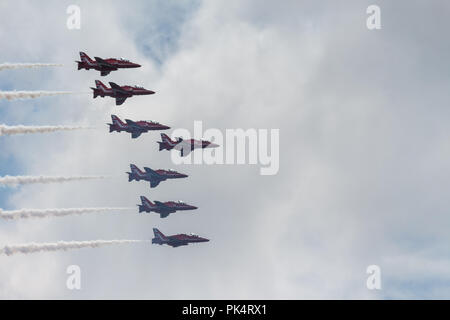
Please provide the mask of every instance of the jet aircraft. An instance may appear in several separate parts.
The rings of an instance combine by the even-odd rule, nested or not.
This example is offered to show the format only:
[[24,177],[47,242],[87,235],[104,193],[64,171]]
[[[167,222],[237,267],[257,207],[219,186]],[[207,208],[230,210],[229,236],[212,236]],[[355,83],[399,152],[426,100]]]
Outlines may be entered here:
[[159,147],[159,151],[166,149],[166,150],[170,150],[174,149],[180,152],[181,157],[186,156],[195,149],[202,148],[202,149],[207,148],[212,148],[219,147],[219,145],[209,141],[201,140],[190,139],[186,140],[180,137],[173,141],[170,137],[163,133],[161,133],[161,137],[162,141],[158,141]]
[[116,102],[116,105],[122,105],[126,99],[135,95],[148,95],[153,94],[156,92],[137,86],[130,86],[126,85],[124,86],[120,86],[113,82],[109,82],[111,88],[109,88],[100,81],[96,79],[95,83],[97,88],[90,87],[93,91],[93,96],[94,100],[97,96],[103,97],[107,96],[115,98]]
[[168,215],[177,211],[192,210],[198,209],[197,207],[187,204],[181,201],[170,201],[166,202],[154,201],[154,204],[144,196],[140,196],[141,204],[138,204],[139,209],[139,213],[144,212],[155,212],[159,214],[162,219],[168,216]]
[[160,231],[156,228],[153,228],[154,236],[152,240],[152,244],[157,244],[161,245],[166,244],[173,247],[176,247],[188,245],[190,243],[194,243],[207,242],[211,240],[199,236],[192,233],[190,234],[179,234],[168,236],[165,235]]
[[151,121],[143,121],[145,120],[138,121],[134,121],[127,119],[123,122],[120,118],[115,115],[111,115],[112,122],[109,126],[109,133],[114,131],[118,132],[125,131],[131,134],[131,138],[134,139],[138,137],[143,133],[150,131],[157,130],[166,130],[171,128],[161,124],[157,122]]
[[163,169],[153,170],[147,167],[144,167],[145,172],[141,171],[136,165],[130,163],[131,172],[127,172],[128,176],[128,180],[129,182],[134,180],[138,181],[143,180],[150,182],[150,188],[154,188],[159,185],[160,182],[169,179],[184,178],[188,177],[188,175],[180,173],[176,171],[170,169],[166,170]]
[[94,69],[100,72],[102,77],[108,75],[111,71],[115,71],[122,68],[136,68],[141,67],[141,65],[128,61],[130,60],[112,58],[104,59],[98,57],[94,57],[95,61],[90,58],[85,52],[79,52],[81,61],[75,61],[78,65],[78,70],[83,69],[89,70]]

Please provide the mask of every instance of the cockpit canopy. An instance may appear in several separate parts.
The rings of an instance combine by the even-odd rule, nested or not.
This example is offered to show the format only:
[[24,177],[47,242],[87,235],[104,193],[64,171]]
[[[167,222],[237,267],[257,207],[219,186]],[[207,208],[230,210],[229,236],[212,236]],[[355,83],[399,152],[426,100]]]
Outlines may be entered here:
[[138,89],[145,89],[141,86],[139,86],[135,85],[134,87]]
[[195,237],[200,237],[196,234],[191,232],[192,233],[189,233],[190,236]]
[[120,58],[120,61],[127,62],[129,62],[129,60],[122,58]]

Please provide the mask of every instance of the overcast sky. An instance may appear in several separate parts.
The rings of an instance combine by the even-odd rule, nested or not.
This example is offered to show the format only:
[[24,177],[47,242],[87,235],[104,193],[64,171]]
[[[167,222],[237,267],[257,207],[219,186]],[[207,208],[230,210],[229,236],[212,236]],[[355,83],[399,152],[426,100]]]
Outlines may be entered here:
[[[0,298],[52,298],[251,299],[351,298],[366,299],[395,298],[450,298],[449,214],[450,158],[449,102],[450,98],[448,21],[450,5],[447,1],[281,1],[159,1],[103,2],[76,1],[81,10],[81,30],[68,30],[66,9],[72,1],[2,1],[0,11],[6,19],[0,19],[0,62],[43,62],[64,63],[62,68],[0,71],[0,90],[57,90],[81,92],[73,95],[26,100],[0,101],[0,123],[34,125],[90,125],[97,130],[0,137],[0,175],[109,175],[110,179],[0,189],[1,209],[135,206],[142,194],[153,200],[183,200],[200,208],[196,211],[173,214],[162,220],[157,214],[103,213],[55,218],[0,221],[0,245],[31,242],[109,239],[151,239],[153,226],[168,234],[195,232],[212,241],[178,248],[141,244],[0,257]],[[280,129],[280,170],[276,176],[260,176],[258,165],[173,165],[169,152],[158,152],[159,133],[148,133],[133,141],[127,133],[108,133],[106,124],[112,114],[136,120],[152,119],[175,128],[193,129],[194,120],[202,120],[204,129]],[[95,79],[142,86],[155,91],[156,95],[131,98],[118,108],[111,99],[93,99],[89,91]],[[124,57],[141,64],[143,68],[117,71],[102,79],[96,71],[75,70],[79,50],[99,57]],[[152,190],[147,183],[126,181],[130,163],[155,168],[173,168],[190,175],[187,179],[164,182]],[[381,268],[382,289],[373,291],[366,289],[366,267],[375,264]],[[73,264],[81,266],[82,290],[66,289],[66,267]],[[381,6],[381,30],[366,29],[366,8],[372,4]]]

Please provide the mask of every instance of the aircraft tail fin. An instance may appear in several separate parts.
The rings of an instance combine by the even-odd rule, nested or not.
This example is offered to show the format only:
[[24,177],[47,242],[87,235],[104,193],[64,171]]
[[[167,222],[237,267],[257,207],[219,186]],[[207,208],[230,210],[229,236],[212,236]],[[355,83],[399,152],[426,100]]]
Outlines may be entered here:
[[140,196],[141,202],[141,203],[143,206],[147,205],[151,207],[152,206],[154,206],[154,204],[144,196]]
[[105,84],[104,84],[99,80],[95,80],[96,88],[100,90],[106,91],[107,88]]
[[144,212],[148,212],[150,208],[153,204],[144,196],[140,196],[141,202],[141,204],[138,204],[139,212],[140,213],[146,211]]
[[130,164],[130,168],[133,173],[142,173],[142,171],[134,164]]
[[161,133],[161,136],[162,142],[166,143],[173,142],[168,135],[167,135],[163,133]]
[[86,53],[82,52],[78,53],[80,54],[81,62],[86,62],[84,63],[92,64],[94,62]]
[[163,133],[161,133],[161,141],[156,142],[159,144],[159,151],[163,150],[165,149],[170,150],[170,146],[172,143],[172,146],[175,142],[170,139],[170,137]]
[[97,88],[92,87],[89,88],[93,90],[93,96],[94,100],[99,94],[100,96],[99,91]]
[[125,123],[117,116],[115,115],[111,115],[111,117],[113,125],[115,125],[119,127],[123,128],[125,127]]
[[91,88],[93,91],[93,96],[94,100],[97,96],[103,96],[103,92],[104,94],[106,92],[108,88],[100,81],[99,80],[95,80],[96,87],[91,87]]
[[[127,172],[128,174],[128,180],[129,182],[134,180],[139,181],[138,178],[142,173],[140,169],[135,165],[134,164],[130,164],[130,166],[131,172]],[[143,197],[141,197],[142,202],[144,202]]]
[[115,131],[120,132],[120,129],[124,128],[124,124],[120,119],[120,118],[115,115],[111,115],[112,123],[107,125],[109,125],[109,132],[111,132]]
[[162,241],[166,241],[167,237],[160,231],[156,228],[153,228],[154,237],[159,240]]

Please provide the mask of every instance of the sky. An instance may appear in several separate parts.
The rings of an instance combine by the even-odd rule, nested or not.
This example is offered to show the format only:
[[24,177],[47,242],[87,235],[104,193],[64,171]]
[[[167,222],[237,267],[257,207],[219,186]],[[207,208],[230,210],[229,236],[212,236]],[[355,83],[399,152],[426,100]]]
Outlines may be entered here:
[[[447,1],[321,1],[131,1],[124,7],[123,2],[51,1],[38,2],[21,0],[0,2],[0,12],[9,18],[0,20],[1,62],[42,62],[63,63],[63,67],[26,70],[5,70],[0,72],[0,90],[40,90],[73,91],[77,94],[26,100],[0,100],[0,122],[9,125],[84,125],[98,128],[94,130],[0,137],[0,175],[109,175],[109,179],[0,188],[0,207],[9,210],[25,208],[134,207],[142,194],[153,200],[183,200],[200,208],[194,212],[173,214],[162,220],[157,215],[117,212],[0,222],[0,246],[17,243],[109,239],[151,239],[153,226],[168,234],[194,232],[212,241],[178,248],[143,243],[90,249],[0,256],[0,299],[413,299],[450,298],[449,198],[450,176],[448,63],[450,43],[446,35],[450,5]],[[279,129],[280,168],[276,175],[260,176],[259,165],[173,165],[169,152],[158,152],[159,133],[148,133],[133,141],[127,133],[108,133],[106,124],[112,114],[136,120],[155,120],[172,127],[193,130],[194,120],[203,120],[203,128],[232,129]],[[141,86],[156,91],[156,95],[130,98],[120,108],[110,99],[92,99],[90,88],[96,79]],[[79,50],[100,57],[124,57],[142,65],[140,69],[116,71],[101,79],[97,71],[76,70]],[[188,174],[190,178],[163,182],[153,190],[144,183],[126,181],[130,163],[155,168],[172,168]],[[368,30],[366,8],[374,3],[381,8],[381,30]],[[382,290],[368,290],[366,268],[376,264],[381,270]],[[66,7],[74,4],[81,8],[81,29],[68,30]],[[81,268],[81,290],[69,290],[66,284],[70,264]]]

